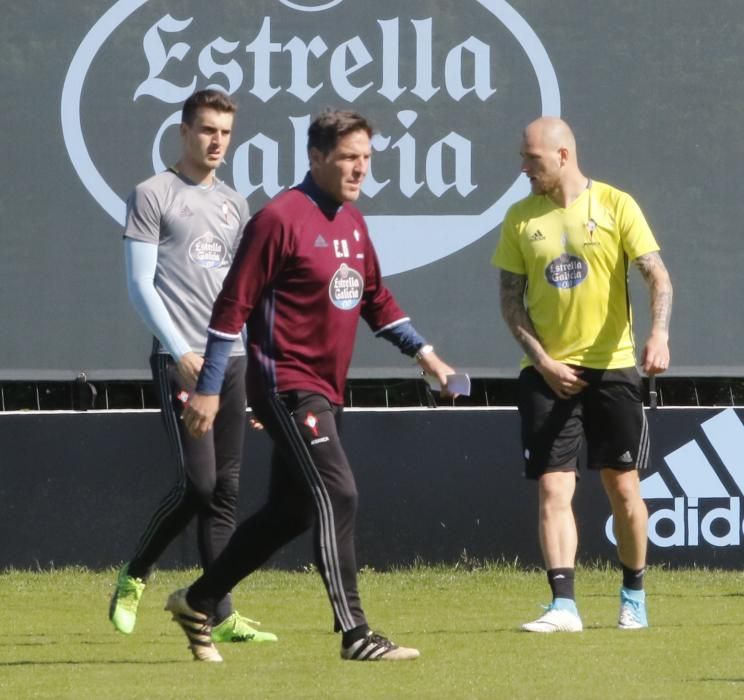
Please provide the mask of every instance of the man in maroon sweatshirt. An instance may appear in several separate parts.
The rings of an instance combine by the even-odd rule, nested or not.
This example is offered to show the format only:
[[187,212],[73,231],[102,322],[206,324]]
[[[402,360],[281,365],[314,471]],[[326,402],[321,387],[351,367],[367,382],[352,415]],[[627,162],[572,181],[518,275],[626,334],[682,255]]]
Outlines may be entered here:
[[166,606],[187,635],[194,658],[207,661],[222,661],[210,638],[210,621],[217,601],[285,544],[313,526],[316,564],[326,587],[334,615],[335,630],[342,633],[341,658],[353,660],[405,660],[419,657],[418,650],[399,646],[369,628],[358,595],[354,535],[357,495],[354,477],[338,435],[345,385],[360,315],[376,335],[384,337],[410,356],[446,390],[447,376],[454,372],[415,329],[383,283],[379,265],[363,216],[351,203],[358,199],[370,160],[372,127],[364,117],[353,112],[327,111],[315,119],[308,130],[309,173],[301,184],[278,196],[251,219],[213,310],[204,364],[196,390],[183,414],[187,428],[197,437],[210,429],[219,405],[219,393],[229,349],[247,323],[249,364],[247,378],[249,401],[275,444],[268,501],[255,513],[242,522],[217,560],[191,587],[171,594]]

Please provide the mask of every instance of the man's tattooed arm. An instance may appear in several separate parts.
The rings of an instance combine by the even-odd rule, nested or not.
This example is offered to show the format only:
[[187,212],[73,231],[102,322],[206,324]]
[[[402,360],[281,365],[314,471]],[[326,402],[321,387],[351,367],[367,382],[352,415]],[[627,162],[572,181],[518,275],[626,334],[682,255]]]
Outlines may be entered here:
[[500,295],[501,313],[512,334],[530,359],[535,365],[539,365],[546,357],[546,353],[539,340],[524,303],[524,296],[527,284],[527,276],[501,270],[500,277]]
[[672,307],[673,292],[670,277],[659,253],[656,251],[637,257],[634,262],[649,287],[650,295],[652,326],[652,331],[661,331],[668,334],[669,330]]

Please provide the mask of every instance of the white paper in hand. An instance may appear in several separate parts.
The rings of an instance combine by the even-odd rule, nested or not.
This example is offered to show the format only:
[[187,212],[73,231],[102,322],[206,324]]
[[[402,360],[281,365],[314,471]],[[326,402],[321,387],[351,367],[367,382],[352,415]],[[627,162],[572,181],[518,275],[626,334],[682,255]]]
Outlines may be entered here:
[[[446,388],[449,394],[456,394],[464,396],[470,396],[471,387],[470,376],[466,373],[454,373],[447,376],[447,384]],[[436,378],[429,375],[423,377],[433,391],[441,391],[441,386],[439,382]]]

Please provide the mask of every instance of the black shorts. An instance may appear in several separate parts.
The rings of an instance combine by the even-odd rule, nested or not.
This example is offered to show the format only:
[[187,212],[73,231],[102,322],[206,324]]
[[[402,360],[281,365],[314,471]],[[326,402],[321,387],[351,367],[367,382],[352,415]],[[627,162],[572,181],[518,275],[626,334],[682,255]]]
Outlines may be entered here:
[[519,379],[519,408],[525,464],[525,476],[529,479],[537,479],[544,473],[554,471],[578,471],[579,457],[585,437],[589,469],[612,468],[622,470],[642,469],[647,465],[649,449],[648,428],[642,403],[642,380],[635,367],[610,370],[582,368],[582,378],[590,384],[577,396],[566,399],[559,399],[534,367],[528,367],[521,371]]

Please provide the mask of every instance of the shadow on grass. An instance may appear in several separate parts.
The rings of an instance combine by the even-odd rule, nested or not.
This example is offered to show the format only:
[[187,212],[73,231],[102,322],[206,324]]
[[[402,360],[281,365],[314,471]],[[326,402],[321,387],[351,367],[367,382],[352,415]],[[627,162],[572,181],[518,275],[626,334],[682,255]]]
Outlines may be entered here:
[[[60,640],[56,639],[40,638],[43,635],[33,634],[28,634],[24,635],[15,635],[12,640],[4,641],[0,641],[0,648],[32,647],[51,646],[60,644]],[[76,639],[75,643],[84,645],[95,646],[121,646],[123,641],[115,636],[110,636],[104,639],[99,639],[81,638],[87,636],[83,633],[77,633],[73,634],[67,633],[65,637],[77,637],[82,639]],[[140,643],[152,645],[158,643],[164,638],[172,636],[165,634],[160,634],[151,637],[145,641]],[[28,639],[23,640],[24,637]]]
[[[700,593],[693,591],[689,593],[669,593],[662,590],[657,590],[651,589],[649,594],[651,599],[658,598],[681,599],[689,598],[702,599],[731,598],[744,597],[744,592],[714,593]],[[581,593],[581,598],[608,599],[617,599],[617,593]]]
[[[471,637],[474,635],[498,635],[511,634],[515,632],[525,634],[517,625],[513,627],[496,627],[477,629],[466,629],[455,630],[449,629],[429,629],[425,631],[415,633],[421,636],[433,636],[444,635],[454,637]],[[396,641],[399,637],[404,637],[407,633],[395,634]]]
[[697,593],[693,591],[687,594],[675,593],[668,593],[661,591],[656,591],[653,595],[660,598],[677,598],[681,599],[688,598],[713,599],[722,598],[733,598],[744,597],[744,592],[722,593]]
[[41,666],[116,666],[121,665],[132,666],[151,665],[155,666],[168,665],[176,663],[191,662],[191,659],[179,658],[181,659],[149,660],[80,660],[46,661],[20,660],[5,662],[0,661],[0,667]]

